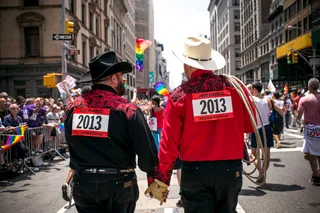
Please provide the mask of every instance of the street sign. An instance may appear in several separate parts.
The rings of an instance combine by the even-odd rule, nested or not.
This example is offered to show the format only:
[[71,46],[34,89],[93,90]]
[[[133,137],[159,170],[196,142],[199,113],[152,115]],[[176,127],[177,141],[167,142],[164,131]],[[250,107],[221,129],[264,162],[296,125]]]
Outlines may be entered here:
[[79,55],[80,54],[80,50],[74,49],[68,49],[67,51],[67,55]]
[[149,83],[154,83],[154,72],[149,72]]
[[313,65],[320,66],[320,58],[316,58],[314,59],[310,59],[310,65]]
[[53,40],[72,40],[73,38],[73,34],[53,34]]

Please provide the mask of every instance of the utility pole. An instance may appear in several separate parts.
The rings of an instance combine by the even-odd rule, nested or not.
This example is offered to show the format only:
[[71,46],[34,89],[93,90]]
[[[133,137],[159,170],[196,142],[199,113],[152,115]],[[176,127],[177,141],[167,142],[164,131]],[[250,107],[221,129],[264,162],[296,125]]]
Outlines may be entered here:
[[[64,43],[63,40],[61,44],[62,46],[62,80],[65,80],[66,76],[67,69],[66,71],[65,69],[65,57],[66,53],[63,43]],[[65,0],[62,0],[62,34],[65,34]]]

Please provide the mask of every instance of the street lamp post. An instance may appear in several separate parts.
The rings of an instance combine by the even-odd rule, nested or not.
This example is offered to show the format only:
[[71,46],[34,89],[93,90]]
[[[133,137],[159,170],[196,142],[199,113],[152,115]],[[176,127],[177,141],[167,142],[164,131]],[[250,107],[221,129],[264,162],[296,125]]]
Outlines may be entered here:
[[[302,31],[304,33],[306,33],[306,31],[300,27],[296,27],[296,26],[289,25],[288,28],[289,30],[294,29],[298,29]],[[312,66],[313,70],[313,74],[315,77],[317,73],[316,72],[316,66],[315,62]],[[316,57],[316,49],[315,47],[311,48],[313,49],[313,58],[315,61]],[[311,40],[312,38],[312,36],[308,34],[310,37]]]

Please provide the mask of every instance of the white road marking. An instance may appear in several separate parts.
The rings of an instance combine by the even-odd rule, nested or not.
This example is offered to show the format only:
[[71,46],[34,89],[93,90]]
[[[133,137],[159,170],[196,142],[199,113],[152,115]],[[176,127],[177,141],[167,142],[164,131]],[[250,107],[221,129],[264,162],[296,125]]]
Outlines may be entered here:
[[305,136],[296,134],[288,133],[283,134],[286,136],[296,137],[295,138],[303,139],[303,137]]
[[[184,212],[183,208],[164,208],[164,213],[182,213]],[[236,209],[237,213],[245,213],[244,209],[241,207],[239,203],[238,202]]]
[[[278,149],[274,148],[271,148],[270,152],[295,152],[300,151],[300,152],[302,151],[302,147],[296,147],[294,148],[282,148]],[[251,149],[248,149],[248,153],[251,154]]]
[[[63,213],[67,211],[68,209],[69,211],[69,202],[65,204],[57,213]],[[72,200],[71,203],[71,209],[74,204],[74,200]]]

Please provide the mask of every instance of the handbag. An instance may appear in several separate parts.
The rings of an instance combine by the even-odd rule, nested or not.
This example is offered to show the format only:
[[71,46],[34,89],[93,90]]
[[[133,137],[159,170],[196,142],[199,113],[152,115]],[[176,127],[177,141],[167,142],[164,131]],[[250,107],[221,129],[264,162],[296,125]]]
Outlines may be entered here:
[[272,107],[272,111],[270,117],[269,115],[269,120],[272,132],[277,135],[281,133],[283,130],[284,125],[283,116],[280,115],[274,108],[274,104],[272,100],[271,101]]

